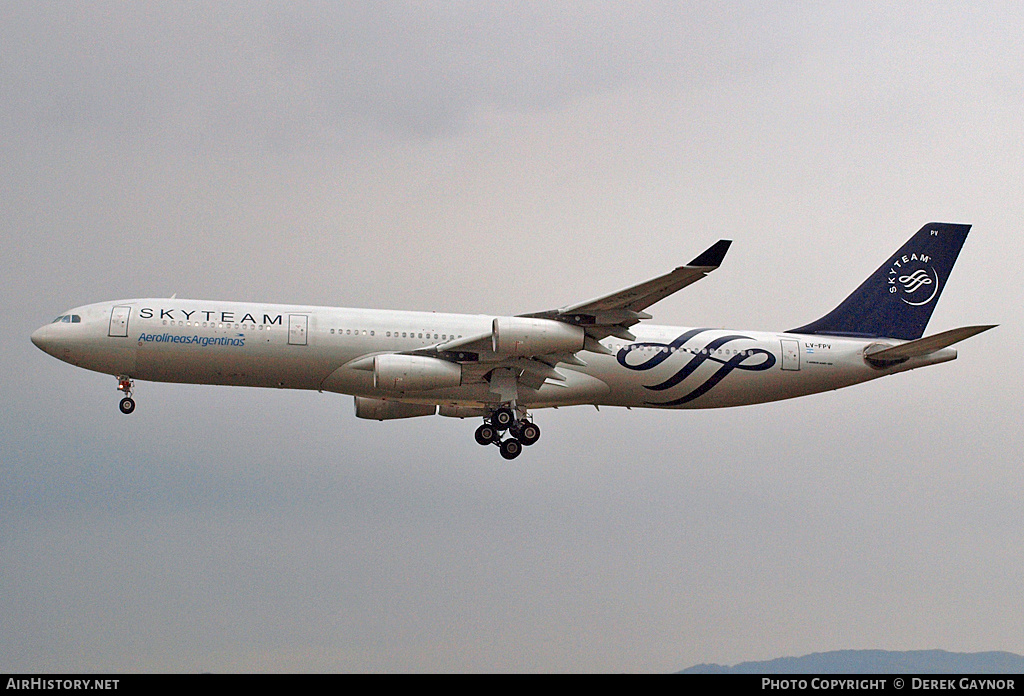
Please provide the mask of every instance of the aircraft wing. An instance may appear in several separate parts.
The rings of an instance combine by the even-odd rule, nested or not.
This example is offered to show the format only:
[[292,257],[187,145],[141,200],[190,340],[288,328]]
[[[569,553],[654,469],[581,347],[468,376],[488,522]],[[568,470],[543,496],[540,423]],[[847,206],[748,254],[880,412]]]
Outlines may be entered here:
[[583,328],[582,346],[559,352],[518,352],[511,354],[495,353],[496,340],[494,331],[445,342],[410,352],[416,354],[462,363],[467,379],[480,378],[498,365],[509,368],[517,373],[519,382],[537,389],[546,379],[565,380],[554,368],[560,363],[586,365],[576,354],[579,350],[607,354],[611,352],[598,341],[612,335],[627,340],[636,340],[628,328],[642,320],[652,318],[644,309],[704,277],[720,265],[731,244],[731,240],[719,240],[689,263],[661,276],[595,299],[557,309],[517,316],[523,319],[546,319]]
[[559,314],[597,312],[615,310],[622,310],[640,313],[644,309],[700,279],[719,267],[731,244],[731,240],[720,240],[689,263],[661,276],[605,296],[558,310]]
[[636,338],[626,329],[639,321],[652,318],[643,310],[668,296],[701,279],[720,266],[731,244],[731,240],[719,240],[689,263],[661,276],[599,298],[553,310],[522,315],[524,317],[552,319],[585,327],[588,334],[597,340],[613,335],[628,340]]
[[[731,244],[731,240],[719,240],[689,263],[661,276],[599,298],[553,310],[520,315],[520,317],[547,319],[580,326],[584,328],[588,336],[594,339],[593,343],[612,334],[630,341],[636,338],[626,329],[634,324],[652,317],[642,310],[704,277],[719,267]],[[450,341],[428,349],[432,352],[476,352],[490,350],[492,343],[492,333],[485,333]],[[591,344],[586,349],[593,349]]]

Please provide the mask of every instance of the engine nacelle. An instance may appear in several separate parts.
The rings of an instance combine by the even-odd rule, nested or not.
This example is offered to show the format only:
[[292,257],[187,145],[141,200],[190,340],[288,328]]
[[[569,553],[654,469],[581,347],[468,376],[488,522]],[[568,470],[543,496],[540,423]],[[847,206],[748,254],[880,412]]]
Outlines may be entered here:
[[442,388],[455,387],[461,385],[462,371],[461,365],[432,357],[411,355],[383,354],[374,357],[374,386],[379,389],[398,392],[419,391]]
[[554,353],[574,353],[583,349],[585,340],[585,331],[580,327],[548,319],[518,317],[498,317],[492,321],[492,347],[495,353],[517,356],[530,356]]
[[377,420],[381,421],[385,420],[434,415],[437,407],[433,405],[412,404],[365,397],[354,396],[355,406],[355,413],[358,418]]

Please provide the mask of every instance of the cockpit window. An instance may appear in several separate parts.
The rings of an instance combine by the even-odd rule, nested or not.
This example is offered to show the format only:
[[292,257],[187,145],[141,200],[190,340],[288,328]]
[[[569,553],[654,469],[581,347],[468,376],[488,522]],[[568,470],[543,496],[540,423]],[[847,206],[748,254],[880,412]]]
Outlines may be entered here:
[[71,323],[80,323],[81,319],[80,315],[71,315]]
[[67,320],[67,315],[61,315],[54,319],[52,323],[58,323]]
[[61,315],[54,319],[51,323],[81,323],[81,319],[80,315]]

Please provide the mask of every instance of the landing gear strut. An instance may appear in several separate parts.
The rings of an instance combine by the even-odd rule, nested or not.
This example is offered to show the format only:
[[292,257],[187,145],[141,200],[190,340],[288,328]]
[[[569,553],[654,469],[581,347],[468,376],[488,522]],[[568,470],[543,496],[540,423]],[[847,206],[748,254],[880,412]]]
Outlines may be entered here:
[[131,397],[134,384],[130,378],[122,377],[119,381],[117,389],[126,395],[120,400],[119,407],[120,411],[124,414],[131,414],[135,408],[135,402]]
[[[521,411],[522,416],[517,419],[515,410],[507,406],[501,406],[484,419],[484,423],[476,429],[474,436],[477,442],[482,445],[494,444],[498,446],[502,457],[508,460],[514,459],[520,455],[523,447],[532,445],[540,439],[540,428],[527,417],[525,410]],[[502,438],[506,430],[510,437]]]

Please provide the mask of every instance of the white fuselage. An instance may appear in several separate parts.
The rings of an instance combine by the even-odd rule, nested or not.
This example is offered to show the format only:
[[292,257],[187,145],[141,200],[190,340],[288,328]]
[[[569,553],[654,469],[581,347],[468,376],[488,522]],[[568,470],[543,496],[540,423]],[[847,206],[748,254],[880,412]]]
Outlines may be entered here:
[[[172,299],[135,299],[87,305],[68,312],[79,319],[44,325],[32,335],[33,341],[51,355],[74,365],[120,377],[153,381],[319,390],[413,403],[472,408],[492,405],[500,400],[485,380],[466,380],[460,386],[398,393],[374,386],[374,372],[352,366],[359,360],[377,354],[414,351],[491,331],[493,316]],[[585,365],[558,364],[556,370],[565,380],[547,378],[537,389],[519,389],[518,404],[531,408],[583,404],[668,408],[714,408],[766,402],[830,390],[957,357],[951,347],[886,368],[874,367],[864,359],[865,348],[880,341],[767,332],[643,325],[632,327],[636,341],[610,337],[600,342],[611,354],[582,351],[577,356]],[[481,355],[476,375],[493,366],[516,366],[506,357]],[[884,340],[885,345],[898,345],[901,341]]]

